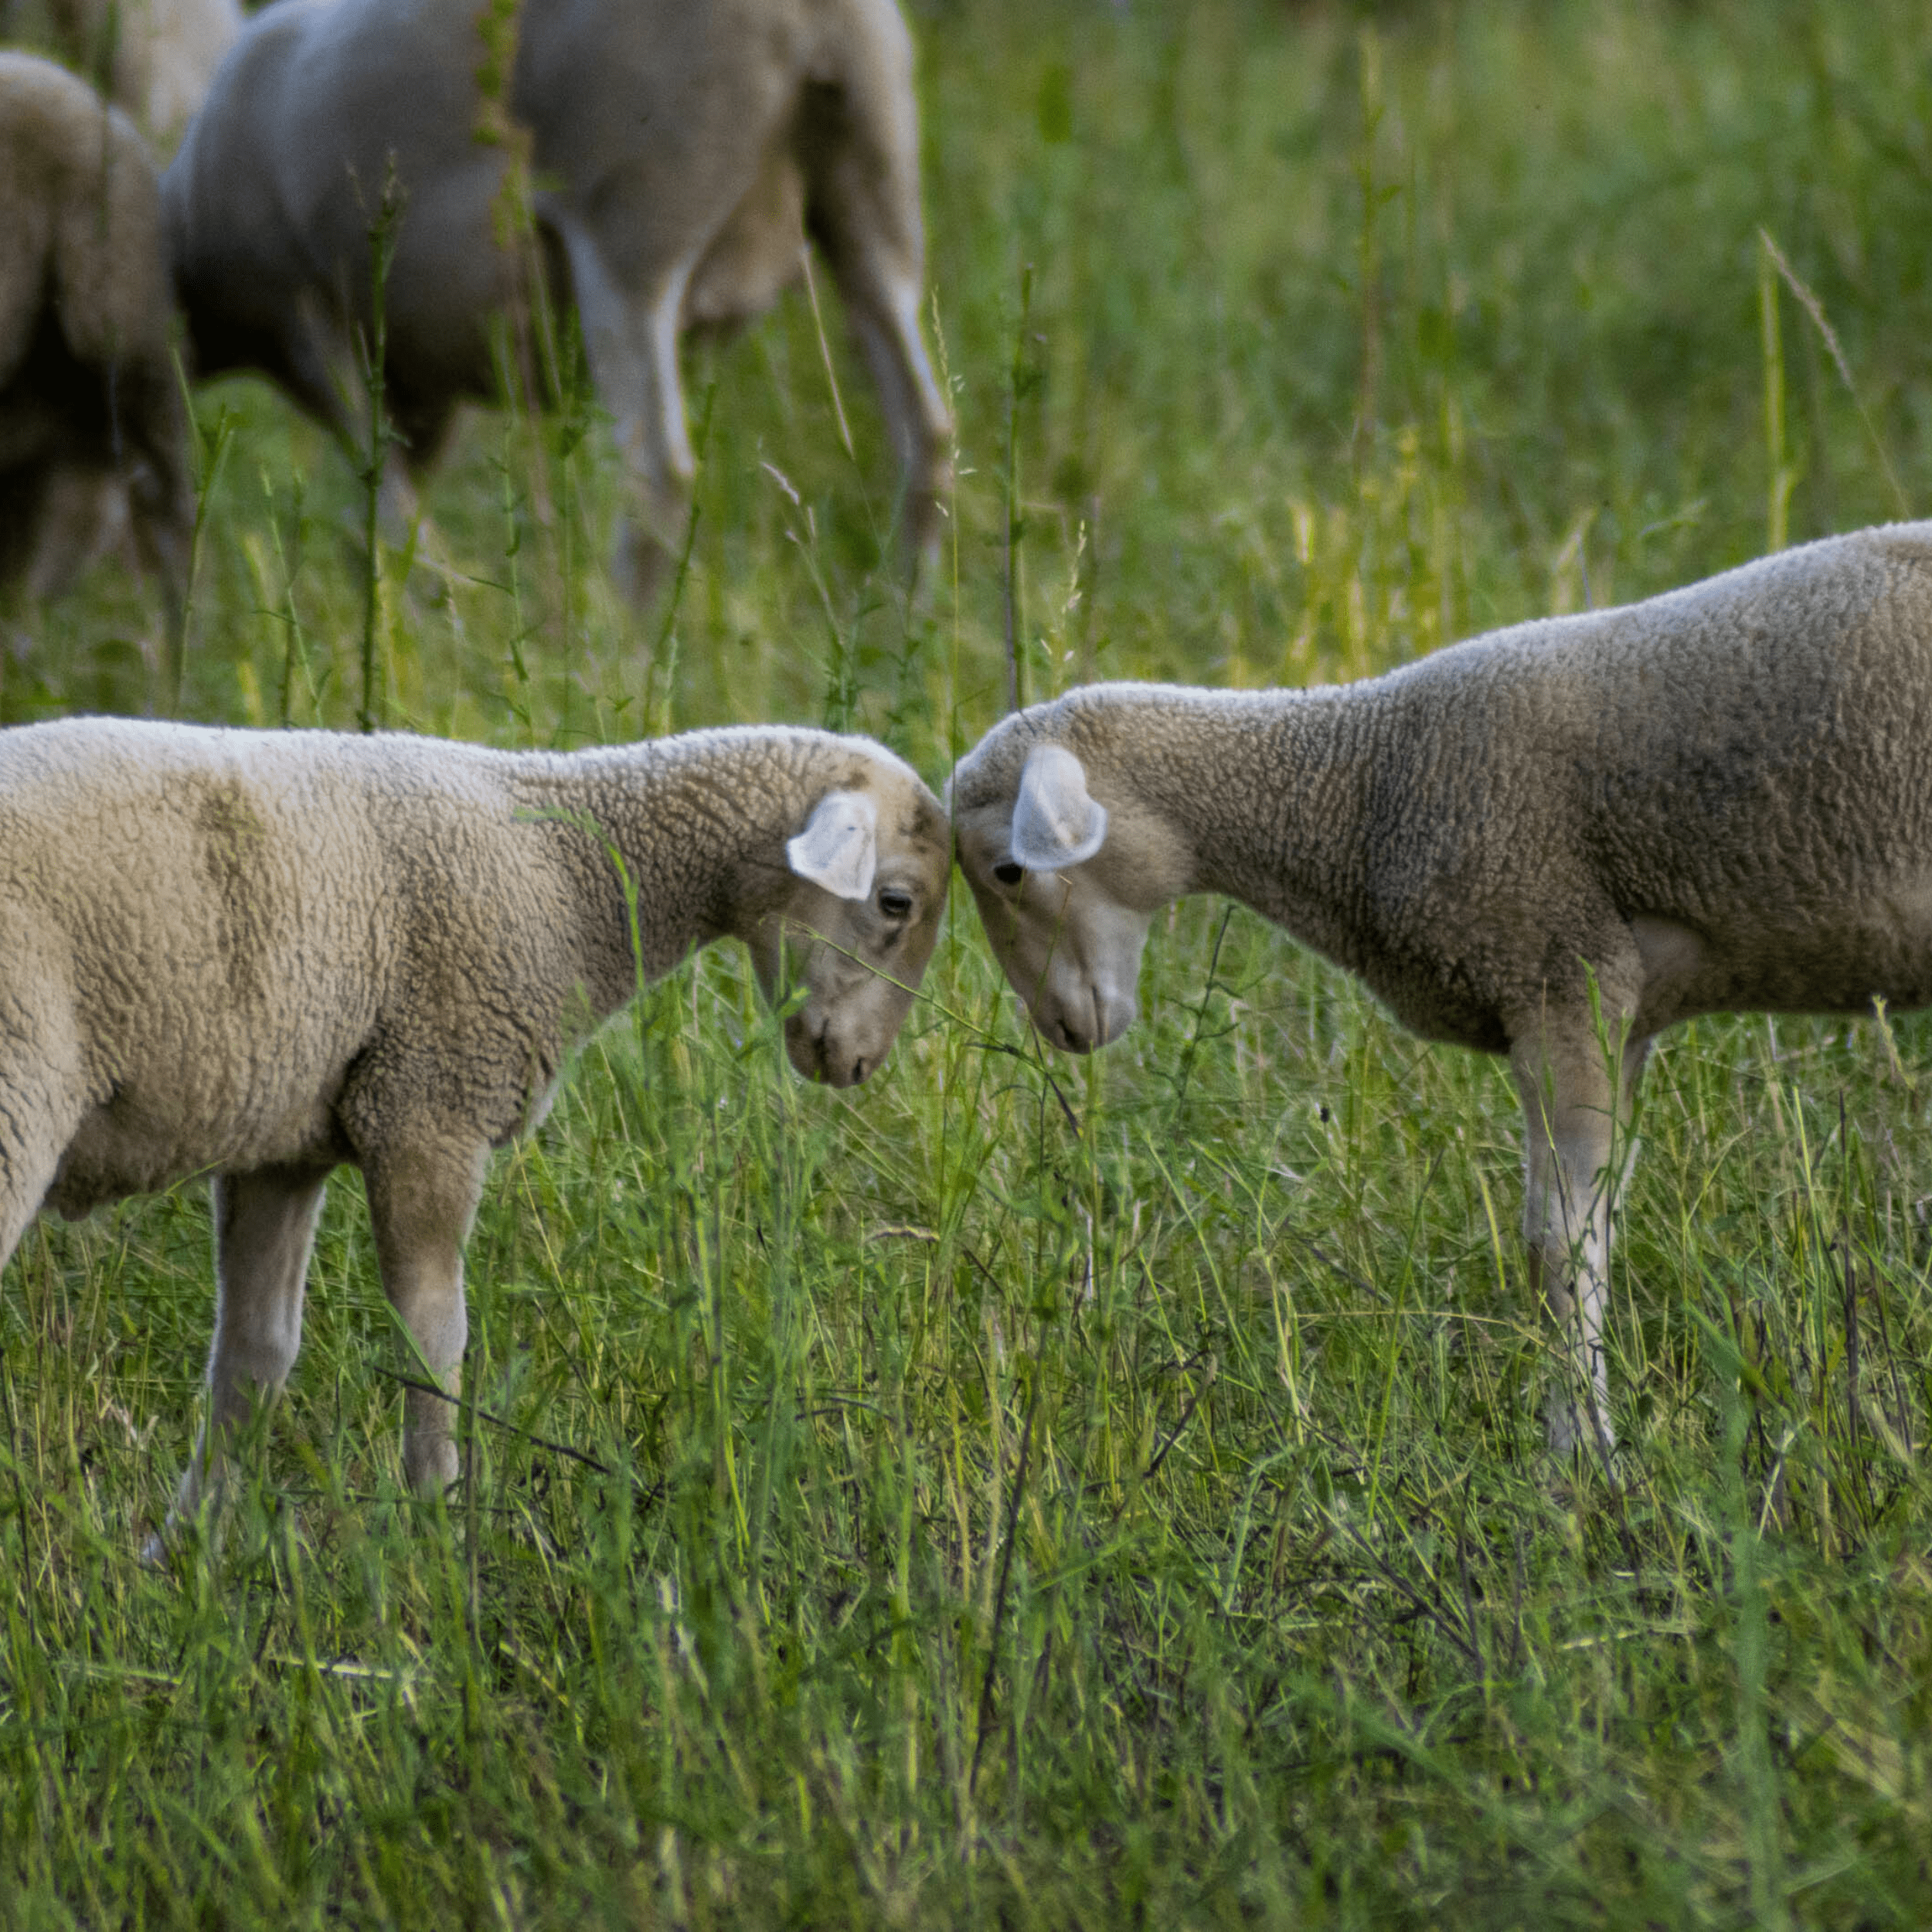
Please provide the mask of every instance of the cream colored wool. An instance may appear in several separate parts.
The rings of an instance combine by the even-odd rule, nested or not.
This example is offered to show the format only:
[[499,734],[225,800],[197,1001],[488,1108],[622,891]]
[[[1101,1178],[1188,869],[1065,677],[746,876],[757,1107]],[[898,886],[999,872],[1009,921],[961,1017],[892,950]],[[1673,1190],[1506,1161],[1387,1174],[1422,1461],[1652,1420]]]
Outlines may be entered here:
[[[1183,893],[1233,896],[1362,978],[1403,1023],[1423,1036],[1510,1056],[1526,1114],[1526,1237],[1551,1311],[1571,1340],[1586,1399],[1552,1406],[1552,1442],[1611,1447],[1602,1334],[1617,1141],[1654,1036],[1692,1015],[1731,1009],[1853,1012],[1932,1002],[1932,525],[1910,523],[1818,542],[1628,607],[1526,624],[1461,644],[1383,677],[1333,689],[1236,693],[1119,684],[1090,687],[1005,719],[959,764],[951,787],[960,859],[996,952],[1049,1040],[1081,1052],[1115,1038],[1133,1019],[1138,964],[1153,912]],[[1610,1033],[1607,1064],[1592,992]]]
[[[461,1256],[490,1151],[542,1117],[570,1044],[694,947],[730,935],[746,941],[767,991],[779,983],[786,933],[806,1002],[787,1022],[787,1048],[801,1071],[845,1086],[883,1060],[930,956],[944,905],[951,844],[939,804],[908,767],[869,740],[780,728],[722,730],[579,754],[512,753],[410,736],[244,732],[88,718],[0,733],[0,1242],[4,1260],[43,1202],[68,1216],[206,1172],[214,1177],[219,1292],[207,1431],[181,1487],[176,1513],[195,1509],[226,1430],[289,1373],[299,1341],[304,1274],[328,1174],[345,1162],[363,1172],[385,1288],[430,1371],[454,1392],[464,1339]],[[418,1391],[406,1400],[404,1469],[414,1484],[437,1485],[456,1472],[447,1403]],[[634,889],[641,959],[634,956],[624,880]]]
[[240,31],[245,18],[237,0],[0,0],[0,32],[9,38],[34,30],[36,13],[44,17],[43,31],[67,66],[100,80],[114,101],[165,155],[202,102],[221,60]]

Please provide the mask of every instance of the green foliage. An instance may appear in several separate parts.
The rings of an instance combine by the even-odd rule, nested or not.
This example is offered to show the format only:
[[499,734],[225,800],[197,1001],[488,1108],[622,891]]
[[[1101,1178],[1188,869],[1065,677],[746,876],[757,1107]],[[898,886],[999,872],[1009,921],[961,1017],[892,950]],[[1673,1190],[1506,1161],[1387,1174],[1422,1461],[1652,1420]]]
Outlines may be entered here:
[[[158,1574],[134,1560],[186,1453],[210,1311],[206,1205],[198,1188],[29,1233],[0,1304],[0,1925],[1921,1925],[1932,1913],[1932,1496],[1928,1496],[1932,1022],[1700,1021],[1655,1057],[1612,1289],[1625,1493],[1544,1460],[1536,1406],[1549,1362],[1519,1262],[1515,1104],[1498,1066],[1403,1036],[1354,985],[1244,913],[1193,904],[1158,926],[1134,1033],[1090,1063],[1039,1055],[961,901],[893,1062],[852,1095],[798,1084],[740,957],[705,954],[592,1044],[539,1135],[498,1158],[471,1249],[467,1482],[443,1505],[398,1492],[396,1349],[352,1175],[338,1180],[317,1251],[304,1354],[224,1524]],[[354,461],[254,384],[199,395],[204,503],[182,709],[208,719],[352,726],[366,700],[397,725],[502,743],[571,744],[716,721],[851,716],[939,776],[1002,702],[1009,631],[1035,696],[1093,675],[1300,682],[1374,671],[1488,624],[1645,594],[1821,532],[1923,505],[1932,277],[1923,21],[1900,2],[1328,6],[936,0],[918,12],[934,315],[959,417],[959,486],[938,580],[909,603],[895,576],[887,461],[856,358],[821,349],[805,299],[687,362],[702,471],[675,604],[640,618],[608,594],[611,459],[572,370],[556,414],[479,413],[464,426],[407,540],[369,542]],[[36,622],[0,694],[8,720],[148,701],[136,590],[104,574]]]

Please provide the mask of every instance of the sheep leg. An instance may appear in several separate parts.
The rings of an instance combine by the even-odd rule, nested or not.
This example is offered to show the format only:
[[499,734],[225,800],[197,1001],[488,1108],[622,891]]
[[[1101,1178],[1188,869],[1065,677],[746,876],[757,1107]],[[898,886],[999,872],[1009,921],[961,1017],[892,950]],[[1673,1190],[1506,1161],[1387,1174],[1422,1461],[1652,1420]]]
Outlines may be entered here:
[[880,400],[883,417],[901,467],[903,532],[913,556],[928,563],[937,555],[941,502],[950,484],[951,415],[932,371],[919,325],[923,264],[910,38],[892,0],[856,0],[852,6],[852,61],[840,87],[813,103],[800,142],[807,173],[808,224],[826,255]]
[[943,503],[951,483],[951,464],[946,450],[952,425],[926,353],[919,327],[920,282],[917,275],[879,274],[867,262],[863,274],[849,267],[836,275],[853,331],[879,394],[886,427],[899,461],[900,477],[898,514],[906,553],[920,568],[930,568],[939,559]]
[[1625,1126],[1650,1042],[1633,1040],[1622,1048],[1614,1091],[1602,1050],[1591,1033],[1567,1044],[1541,1038],[1519,1044],[1511,1056],[1526,1118],[1525,1231],[1530,1281],[1566,1348],[1573,1393],[1553,1397],[1545,1417],[1549,1447],[1561,1455],[1587,1445],[1607,1460],[1615,1441],[1608,1410],[1608,1380],[1604,1340],[1612,1209],[1634,1148],[1628,1149],[1621,1168],[1614,1166],[1615,1140]]
[[4,1267],[35,1218],[55,1177],[65,1137],[43,1131],[40,1121],[24,1116],[19,1104],[22,1090],[0,1073],[0,1267]]
[[362,1164],[385,1293],[412,1341],[417,1360],[410,1372],[415,1379],[427,1374],[447,1396],[413,1386],[404,1392],[403,1466],[407,1482],[420,1492],[439,1492],[457,1477],[459,1465],[452,1430],[454,1397],[460,1389],[461,1360],[467,1336],[462,1253],[481,1192],[487,1147],[431,1143],[366,1156]]
[[682,540],[696,465],[685,420],[677,345],[685,292],[698,258],[681,260],[643,298],[631,297],[619,287],[588,228],[566,209],[552,206],[545,216],[566,250],[591,378],[598,397],[613,418],[618,453],[637,500],[637,515],[621,522],[611,570],[617,588],[634,606],[648,602],[666,575],[669,560]]
[[172,363],[143,371],[132,407],[135,441],[145,461],[135,465],[129,488],[135,544],[141,566],[159,583],[163,606],[164,691],[166,708],[171,714],[179,706],[185,662],[196,494],[185,459],[187,425]]
[[369,398],[348,329],[327,300],[312,287],[303,287],[288,304],[280,335],[281,366],[277,372],[298,403],[332,429],[354,457],[366,457],[369,434]]
[[54,1183],[63,1156],[86,1111],[86,1083],[71,1017],[55,1002],[40,1003],[22,992],[46,973],[46,954],[29,942],[29,923],[17,903],[0,904],[0,927],[9,940],[9,985],[0,984],[0,1268],[11,1258]]
[[[359,476],[366,477],[372,437],[371,396],[349,329],[320,295],[305,288],[290,306],[281,342],[281,378],[298,403],[333,430]],[[377,509],[383,541],[400,548],[422,516],[416,478],[425,471],[437,452],[453,410],[414,410],[405,420],[390,402],[388,412],[392,434],[400,437],[384,450]]]
[[197,1442],[162,1530],[149,1545],[150,1557],[158,1556],[171,1534],[223,1487],[226,1444],[235,1432],[279,1394],[294,1362],[300,1345],[305,1277],[330,1169],[306,1165],[267,1168],[246,1173],[217,1175],[213,1181],[217,1288],[215,1333],[207,1370],[208,1409]]

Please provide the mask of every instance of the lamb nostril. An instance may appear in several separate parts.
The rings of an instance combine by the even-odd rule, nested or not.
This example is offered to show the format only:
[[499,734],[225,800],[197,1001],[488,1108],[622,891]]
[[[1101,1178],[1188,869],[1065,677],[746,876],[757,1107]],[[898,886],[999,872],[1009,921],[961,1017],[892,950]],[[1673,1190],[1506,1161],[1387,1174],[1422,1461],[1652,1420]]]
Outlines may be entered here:
[[852,1070],[852,1078],[854,1085],[863,1082],[867,1071],[867,1062],[862,1056],[855,1060]]

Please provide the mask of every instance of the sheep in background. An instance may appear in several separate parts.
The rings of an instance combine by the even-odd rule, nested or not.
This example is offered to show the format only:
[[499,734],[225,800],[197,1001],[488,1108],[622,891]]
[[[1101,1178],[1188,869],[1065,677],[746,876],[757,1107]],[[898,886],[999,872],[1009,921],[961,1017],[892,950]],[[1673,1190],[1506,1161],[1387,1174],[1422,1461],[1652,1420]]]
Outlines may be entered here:
[[[363,1172],[385,1291],[430,1372],[454,1392],[466,1335],[461,1260],[490,1151],[543,1117],[569,1046],[692,948],[729,935],[747,943],[766,992],[801,983],[808,997],[784,1023],[787,1050],[799,1071],[838,1087],[862,1080],[885,1059],[931,953],[945,899],[951,838],[938,802],[903,763],[867,740],[776,727],[726,730],[576,754],[512,753],[410,736],[246,732],[97,718],[21,727],[0,736],[0,920],[8,964],[0,988],[0,1262],[44,1203],[68,1216],[206,1172],[213,1175],[218,1294],[208,1416],[169,1522],[193,1512],[219,1471],[223,1438],[254,1401],[280,1389],[298,1349],[305,1270],[328,1174],[345,1162]],[[413,1485],[437,1488],[457,1473],[447,1403],[417,1389],[406,1396],[403,1464]]]
[[43,21],[34,21],[22,0],[0,0],[0,33],[13,40],[33,32],[74,70],[99,78],[109,96],[163,151],[171,148],[202,102],[220,61],[241,30],[245,20],[237,0],[42,0]]
[[172,308],[161,249],[157,179],[138,134],[80,79],[33,56],[0,55],[0,587],[35,600],[56,594],[101,554],[119,549],[162,582],[170,661],[177,666],[195,505],[187,461],[185,419],[168,335]]
[[1466,642],[1387,675],[1341,688],[1251,693],[1114,684],[1085,689],[1004,719],[958,765],[951,787],[959,857],[997,954],[1048,1039],[1079,1053],[1114,1039],[1134,1017],[1137,968],[1153,913],[1182,893],[1216,890],[1239,899],[1360,977],[1413,1032],[1510,1058],[1526,1120],[1526,1231],[1532,1278],[1570,1347],[1581,1397],[1553,1403],[1546,1416],[1553,1447],[1611,1448],[1603,1337],[1611,1209],[1634,1090],[1655,1035],[1680,1019],[1729,1009],[1847,1012],[1932,1003],[1932,523],[1893,526],[1808,545],[1628,607],[1522,624]]
[[[392,167],[401,198],[384,298],[386,402],[413,470],[433,460],[460,401],[498,393],[491,320],[511,317],[513,361],[538,361],[529,324],[539,281],[575,301],[594,389],[614,421],[636,520],[620,532],[614,573],[628,595],[646,595],[683,536],[694,466],[679,376],[678,341],[686,326],[725,325],[760,314],[801,274],[808,231],[826,255],[873,376],[905,480],[905,534],[921,553],[935,547],[950,423],[918,328],[923,254],[910,43],[892,0],[536,0],[478,12],[475,0],[281,0],[250,22],[164,179],[171,255],[201,374],[250,368],[268,373],[357,450],[370,439],[358,344],[373,341],[372,237]],[[513,163],[527,154],[529,203],[542,250],[522,234]],[[392,507],[410,492],[392,468]],[[485,96],[481,77],[495,72],[501,97]],[[525,367],[512,372],[526,389],[542,386]]]

